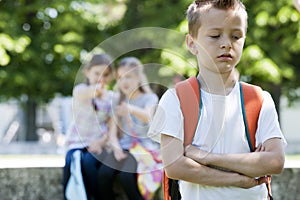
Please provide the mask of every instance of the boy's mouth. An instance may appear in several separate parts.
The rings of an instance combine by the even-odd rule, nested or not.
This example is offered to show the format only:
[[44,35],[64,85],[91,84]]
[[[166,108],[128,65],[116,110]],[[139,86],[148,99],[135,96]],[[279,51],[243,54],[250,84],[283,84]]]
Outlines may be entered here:
[[232,55],[230,53],[227,53],[223,54],[217,57],[220,58],[232,58]]

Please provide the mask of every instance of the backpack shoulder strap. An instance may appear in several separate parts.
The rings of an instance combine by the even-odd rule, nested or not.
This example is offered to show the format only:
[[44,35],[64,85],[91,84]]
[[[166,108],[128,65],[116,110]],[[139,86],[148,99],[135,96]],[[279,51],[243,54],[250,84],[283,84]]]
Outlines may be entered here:
[[[190,78],[180,82],[175,85],[176,93],[178,97],[180,102],[180,106],[184,119],[184,146],[191,144],[193,139],[194,135],[198,122],[201,102],[200,97],[200,90],[198,81],[196,77],[190,77]],[[182,199],[179,191],[178,184],[177,180],[169,179],[164,172],[163,179],[163,186],[164,200],[173,200]]]
[[262,89],[260,87],[243,82],[240,82],[240,93],[241,103],[244,121],[245,126],[245,130],[249,146],[251,151],[255,151],[255,140],[256,142],[255,136],[258,123],[258,120],[263,101]]
[[[240,93],[242,109],[245,126],[245,130],[249,146],[251,151],[255,151],[255,143],[256,139],[255,137],[258,124],[258,120],[263,101],[263,97],[262,90],[260,87],[243,82],[240,82]],[[271,176],[267,176],[267,181],[266,185],[268,192],[268,198],[269,200],[273,200],[271,188]]]
[[180,82],[175,85],[176,92],[180,102],[180,106],[184,119],[184,146],[191,144],[193,139],[194,135],[198,122],[201,103],[200,96],[200,91],[198,79],[195,77],[190,77],[190,78]]

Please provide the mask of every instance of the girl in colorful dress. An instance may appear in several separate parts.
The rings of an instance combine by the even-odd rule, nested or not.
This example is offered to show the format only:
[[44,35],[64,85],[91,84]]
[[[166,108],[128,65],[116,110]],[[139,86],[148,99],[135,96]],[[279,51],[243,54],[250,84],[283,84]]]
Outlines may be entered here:
[[119,177],[120,183],[131,200],[146,199],[144,200],[152,199],[157,189],[160,187],[162,171],[162,164],[159,155],[159,144],[155,142],[147,136],[151,115],[155,106],[157,105],[158,101],[157,95],[151,91],[144,72],[142,63],[136,57],[127,57],[122,59],[118,65],[117,72],[117,88],[120,94],[119,103],[115,110],[114,116],[117,116],[118,127],[120,131],[119,137],[115,136],[111,141],[114,149],[114,155],[116,160],[121,160],[127,157],[132,158],[131,167],[136,165],[136,169],[130,169],[133,171],[119,170]]

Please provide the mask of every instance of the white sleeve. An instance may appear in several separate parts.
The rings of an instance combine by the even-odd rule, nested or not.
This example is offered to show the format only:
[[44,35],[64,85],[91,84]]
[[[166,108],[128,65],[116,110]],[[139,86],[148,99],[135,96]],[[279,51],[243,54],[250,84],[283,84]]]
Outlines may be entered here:
[[258,126],[256,134],[256,145],[264,143],[267,140],[271,138],[281,138],[284,144],[286,145],[286,141],[283,135],[279,124],[277,112],[275,108],[275,105],[271,96],[268,92],[264,91],[263,94],[263,98],[264,96],[263,104],[260,113],[258,122]]
[[145,107],[150,107],[148,106],[152,107],[153,105],[157,105],[158,102],[158,98],[156,94],[154,93],[149,93],[148,92],[146,101],[145,103]]
[[81,83],[79,84],[75,86],[74,85],[73,92],[73,96],[79,95],[81,94],[78,94],[80,91],[88,88],[88,85]]
[[160,142],[160,135],[162,134],[169,135],[173,137],[175,137],[183,141],[183,118],[182,113],[180,109],[180,105],[178,97],[177,97],[175,89],[168,89],[164,94],[161,99],[157,108],[154,116],[151,122],[150,127],[148,132],[148,136],[152,138],[154,140],[158,142]]

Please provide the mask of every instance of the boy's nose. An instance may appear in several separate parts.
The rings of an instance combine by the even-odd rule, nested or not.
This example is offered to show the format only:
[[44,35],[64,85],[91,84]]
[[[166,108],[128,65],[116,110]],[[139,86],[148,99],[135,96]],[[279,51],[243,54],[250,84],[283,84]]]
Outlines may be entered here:
[[224,43],[220,45],[221,50],[222,49],[227,48],[231,48],[231,46],[232,48],[231,43]]
[[230,39],[226,37],[224,37],[221,41],[220,47],[221,49],[226,48],[231,48],[232,46]]

